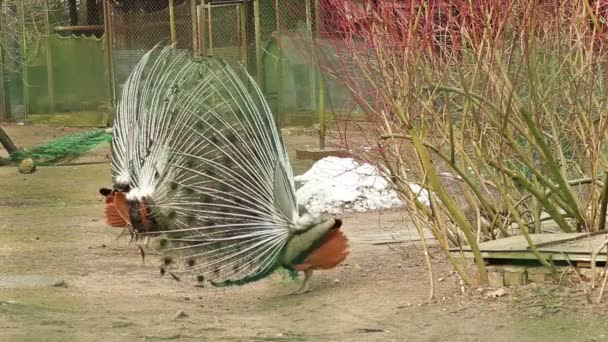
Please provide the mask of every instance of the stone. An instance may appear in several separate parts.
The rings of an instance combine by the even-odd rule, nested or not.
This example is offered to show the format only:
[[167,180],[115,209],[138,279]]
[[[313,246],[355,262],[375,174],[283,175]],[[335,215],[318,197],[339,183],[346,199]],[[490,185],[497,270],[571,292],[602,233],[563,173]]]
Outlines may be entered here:
[[488,275],[489,283],[490,287],[495,288],[501,288],[505,286],[504,283],[504,274],[503,272],[499,272],[493,271],[488,270]]
[[537,267],[528,267],[526,271],[529,273],[527,274],[550,274],[553,272],[547,267],[543,266],[539,266]]
[[544,283],[545,281],[545,274],[539,273],[535,274],[529,274],[528,277],[528,281],[531,283]]
[[492,298],[492,299],[501,297],[505,295],[506,295],[506,290],[502,288],[499,288],[499,289],[485,293],[484,296],[487,298]]
[[34,160],[31,158],[26,158],[20,162],[18,167],[19,171],[20,172],[24,174],[28,174],[32,173],[36,171],[36,166]]
[[552,282],[553,280],[551,269],[543,266],[538,267],[529,267],[527,270],[527,278],[529,282],[533,283],[537,283],[539,284],[547,282]]
[[177,320],[182,319],[190,316],[183,311],[184,310],[179,310],[174,317],[174,320]]
[[526,268],[521,266],[506,266],[502,269],[504,269],[504,286],[516,286],[523,285],[527,284],[527,275]]

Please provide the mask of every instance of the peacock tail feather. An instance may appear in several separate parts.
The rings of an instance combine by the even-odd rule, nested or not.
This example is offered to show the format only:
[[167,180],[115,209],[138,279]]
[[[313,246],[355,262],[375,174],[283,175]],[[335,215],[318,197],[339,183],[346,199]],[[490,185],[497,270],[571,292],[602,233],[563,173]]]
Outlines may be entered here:
[[243,70],[244,80],[224,61],[214,58],[197,59],[166,46],[159,52],[156,47],[145,55],[126,82],[118,108],[113,145],[112,172],[116,186],[126,192],[130,204],[139,209],[145,207],[150,224],[149,231],[134,231],[154,238],[151,246],[162,254],[161,273],[169,273],[175,276],[190,275],[200,284],[207,282],[215,286],[240,285],[264,278],[282,266],[290,269],[290,262],[308,250],[336,225],[333,219],[324,221],[319,217],[298,209],[292,170],[285,147],[269,107],[255,81]]
[[49,165],[53,165],[66,160],[77,157],[101,144],[112,140],[112,135],[101,129],[97,129],[86,132],[71,134],[36,147],[19,150],[10,155],[11,160],[18,163],[27,158],[31,158],[35,160],[37,164],[42,166]]

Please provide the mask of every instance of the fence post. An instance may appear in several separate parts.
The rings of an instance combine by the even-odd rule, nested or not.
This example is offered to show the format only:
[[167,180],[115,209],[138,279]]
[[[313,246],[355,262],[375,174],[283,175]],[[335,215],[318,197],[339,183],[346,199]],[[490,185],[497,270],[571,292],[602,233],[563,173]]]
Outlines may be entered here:
[[255,42],[256,64],[256,73],[258,84],[260,89],[264,89],[264,82],[262,52],[261,30],[260,11],[260,0],[253,0],[254,14],[254,28]]
[[205,37],[206,31],[205,14],[203,4],[197,6],[198,33],[198,51],[199,55],[204,56],[205,54]]
[[22,28],[21,36],[22,40],[21,41],[22,76],[23,80],[23,92],[24,108],[25,112],[24,114],[26,118],[29,113],[29,97],[28,78],[27,53],[27,43],[25,21],[25,11],[24,4],[25,3],[21,2],[20,11],[21,17],[20,15],[21,23],[21,30]]
[[285,124],[285,119],[283,111],[283,60],[281,43],[282,27],[282,19],[281,15],[280,6],[281,0],[275,0],[275,5],[276,25],[277,33],[276,37],[277,41],[278,61],[277,68],[277,76],[278,80],[277,85],[277,119],[279,127],[283,127]]
[[113,28],[112,11],[112,7],[111,0],[103,0],[104,24],[104,34],[106,53],[107,75],[107,80],[110,94],[110,104],[113,108],[115,99],[114,78],[114,71],[113,48],[113,37],[112,32]]
[[191,4],[190,8],[191,20],[192,43],[192,47],[193,55],[196,55],[198,51],[197,45],[198,41],[197,34],[198,36],[197,21],[197,8],[196,4],[197,0],[191,0],[190,4]]
[[242,4],[237,5],[238,17],[239,17],[241,45],[241,52],[242,60],[244,68],[248,71],[248,43],[247,26],[246,28],[247,20],[247,11],[245,3],[240,3]]
[[[319,149],[325,149],[326,124],[325,109],[325,82],[323,74],[320,71],[318,96],[319,98]],[[321,19],[320,4],[320,0],[315,0],[315,36],[317,39],[320,35],[320,27]]]
[[312,15],[311,0],[305,0],[306,17],[307,33],[307,38],[310,42],[309,49],[311,50],[309,51],[311,58],[311,64],[309,68],[309,78],[311,95],[310,96],[311,105],[314,111],[316,99],[316,70],[314,65],[316,57],[313,37],[312,26]]
[[174,0],[169,0],[169,7],[170,31],[172,47],[176,49],[177,43],[175,20],[175,15]]
[[49,15],[48,0],[43,1],[44,6],[45,18],[45,25],[44,23],[45,31],[46,60],[47,70],[47,84],[49,100],[50,110],[50,114],[54,114],[55,110],[54,89],[53,74],[52,51],[50,41]]
[[212,18],[212,7],[210,3],[207,6],[207,19],[208,31],[209,51],[209,55],[213,55],[213,39]]

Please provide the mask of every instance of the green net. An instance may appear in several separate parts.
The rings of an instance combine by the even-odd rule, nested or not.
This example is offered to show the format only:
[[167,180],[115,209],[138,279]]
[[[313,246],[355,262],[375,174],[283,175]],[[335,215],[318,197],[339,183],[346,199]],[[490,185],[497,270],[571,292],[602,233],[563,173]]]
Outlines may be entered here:
[[103,38],[99,39],[92,37],[62,37],[58,35],[44,37],[33,60],[28,66],[28,113],[33,114],[47,114],[73,112],[104,112],[109,108],[110,94],[107,78],[106,63]]
[[23,159],[30,158],[34,159],[38,165],[52,165],[68,159],[76,157],[94,148],[102,143],[111,141],[112,135],[104,130],[99,129],[81,133],[71,134],[43,145],[27,149],[20,150],[10,155],[11,159],[15,162],[21,162]]

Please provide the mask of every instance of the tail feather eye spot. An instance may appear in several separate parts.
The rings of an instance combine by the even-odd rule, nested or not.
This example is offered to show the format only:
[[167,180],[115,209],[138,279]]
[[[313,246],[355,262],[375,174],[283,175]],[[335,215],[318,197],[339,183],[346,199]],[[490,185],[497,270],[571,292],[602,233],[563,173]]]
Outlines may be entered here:
[[213,167],[209,167],[204,170],[203,169],[203,173],[208,177],[213,178],[216,176],[216,173]]
[[225,183],[221,182],[223,183],[219,183],[217,187],[219,191],[226,192],[230,189],[229,185]]
[[185,220],[186,220],[186,223],[190,225],[195,223],[196,219],[196,216],[194,215],[188,215]]
[[163,249],[168,247],[169,243],[167,239],[160,239],[158,242],[160,248]]
[[227,167],[229,167],[233,165],[232,159],[227,155],[224,155],[222,158],[222,164]]
[[186,162],[186,167],[190,168],[190,169],[194,168],[198,164],[195,158],[188,158]]
[[232,133],[228,133],[227,135],[226,133],[226,139],[230,142],[234,144],[237,140],[236,136]]

